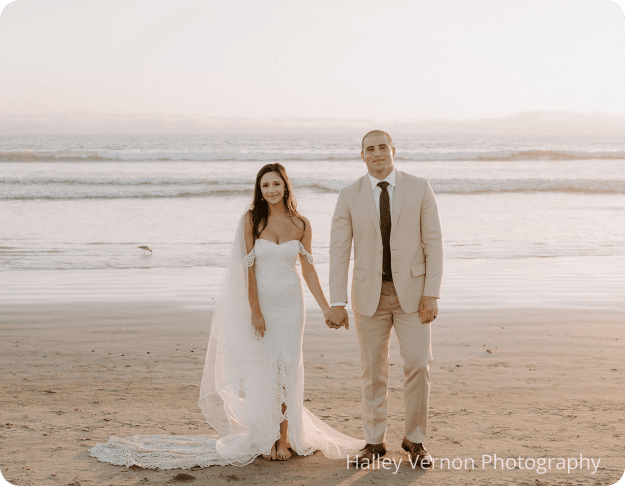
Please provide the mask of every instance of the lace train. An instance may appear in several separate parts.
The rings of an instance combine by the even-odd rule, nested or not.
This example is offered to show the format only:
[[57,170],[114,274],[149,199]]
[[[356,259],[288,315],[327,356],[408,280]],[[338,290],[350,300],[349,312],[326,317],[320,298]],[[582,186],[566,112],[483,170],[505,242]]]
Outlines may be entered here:
[[[142,468],[167,470],[174,469],[189,469],[197,466],[202,467],[230,465],[243,466],[253,462],[259,454],[268,454],[277,437],[268,443],[269,447],[264,450],[258,449],[252,453],[239,454],[235,451],[250,450],[248,436],[231,436],[219,438],[206,436],[135,435],[127,438],[111,437],[108,443],[100,443],[89,450],[91,456],[103,462],[129,467],[134,465]],[[306,408],[302,406],[308,445],[305,450],[293,449],[298,455],[307,456],[318,450],[331,459],[343,459],[349,454],[353,455],[365,446],[365,441],[356,439],[339,432],[322,421]]]
[[[218,454],[216,444],[218,439],[214,437],[194,436],[136,435],[128,438],[120,438],[112,437],[107,444],[98,444],[89,450],[91,456],[96,458],[100,461],[127,467],[136,466],[148,469],[189,469],[196,466],[205,467],[213,465],[227,465],[232,463]],[[249,457],[248,463],[252,461],[256,456]]]

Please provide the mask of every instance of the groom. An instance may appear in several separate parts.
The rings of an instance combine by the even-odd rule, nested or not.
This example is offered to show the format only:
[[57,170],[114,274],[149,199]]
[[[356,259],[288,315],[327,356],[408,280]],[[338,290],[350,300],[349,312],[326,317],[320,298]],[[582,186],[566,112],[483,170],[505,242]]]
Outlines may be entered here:
[[435,198],[428,180],[395,170],[394,161],[395,150],[391,138],[386,132],[374,130],[363,137],[361,155],[369,173],[348,186],[340,190],[332,222],[330,250],[330,291],[332,307],[328,326],[337,328],[343,325],[349,330],[348,316],[346,311],[348,272],[353,238],[354,260],[351,296],[361,354],[363,410],[363,428],[367,445],[359,455],[359,463],[370,464],[373,459],[386,454],[385,437],[387,422],[390,334],[394,326],[404,364],[405,435],[401,445],[411,456],[412,463],[428,469],[433,460],[423,445],[426,432],[430,385],[429,364],[432,360],[431,345],[431,323],[437,316],[443,265],[443,249],[440,223]]

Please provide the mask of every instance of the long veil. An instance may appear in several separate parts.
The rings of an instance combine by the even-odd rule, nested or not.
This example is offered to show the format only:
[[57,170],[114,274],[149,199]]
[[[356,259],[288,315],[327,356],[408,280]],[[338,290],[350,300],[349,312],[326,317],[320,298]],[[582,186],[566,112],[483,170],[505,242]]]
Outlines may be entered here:
[[205,364],[198,403],[209,425],[223,437],[217,444],[217,450],[223,457],[227,457],[235,464],[247,464],[260,453],[269,453],[275,440],[272,431],[263,426],[262,414],[266,412],[263,406],[263,377],[267,375],[267,354],[262,340],[254,332],[251,322],[251,310],[248,299],[248,269],[253,262],[254,250],[247,256],[244,233],[245,212],[240,218],[222,281],[220,299],[213,315]]
[[[107,443],[98,444],[89,450],[91,455],[101,461],[127,466],[136,465],[144,468],[187,469],[197,466],[228,465],[242,466],[251,463],[259,454],[268,454],[277,438],[273,424],[266,418],[273,399],[268,392],[267,380],[271,378],[270,357],[262,339],[255,335],[251,322],[251,311],[248,299],[248,269],[254,262],[254,251],[246,253],[244,233],[245,212],[240,218],[221,284],[221,294],[212,318],[211,329],[198,403],[208,423],[220,436],[193,436],[137,435],[125,438],[111,437]],[[340,433],[319,419],[302,405],[303,424],[306,447],[297,453],[309,454],[319,449],[329,459],[343,458],[363,447],[365,442]]]
[[248,266],[244,264],[246,260],[246,253],[243,224],[244,214],[239,221],[233,245],[229,254],[221,285],[221,294],[212,319],[210,335],[198,404],[209,425],[222,436],[242,433],[246,432],[245,407],[246,390],[249,380],[253,377],[256,365],[264,359],[263,341],[254,334],[251,324],[251,311],[248,300]]

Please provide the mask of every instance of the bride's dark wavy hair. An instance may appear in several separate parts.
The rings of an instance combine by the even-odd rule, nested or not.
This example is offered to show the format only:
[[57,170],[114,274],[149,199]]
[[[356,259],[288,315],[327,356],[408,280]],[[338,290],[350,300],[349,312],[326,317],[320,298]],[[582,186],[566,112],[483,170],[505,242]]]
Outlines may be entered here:
[[253,200],[250,210],[254,240],[258,239],[267,224],[269,213],[269,205],[263,198],[260,185],[262,177],[266,174],[273,172],[279,175],[284,184],[285,190],[283,200],[287,214],[290,218],[297,217],[304,225],[304,232],[306,229],[306,222],[297,210],[297,202],[293,193],[293,188],[285,169],[281,164],[277,163],[264,165],[258,173],[256,177]]

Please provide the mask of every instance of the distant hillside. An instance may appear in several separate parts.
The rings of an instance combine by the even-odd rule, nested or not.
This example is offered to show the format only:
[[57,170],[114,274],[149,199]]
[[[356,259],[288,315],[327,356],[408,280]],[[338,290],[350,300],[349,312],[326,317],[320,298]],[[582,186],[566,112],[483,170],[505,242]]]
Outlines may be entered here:
[[282,118],[264,119],[242,118],[207,118],[199,116],[132,114],[84,114],[0,115],[0,135],[61,134],[208,134],[227,133],[231,134],[322,133],[335,133],[358,134],[373,128],[385,129],[398,135],[422,134],[433,135],[594,135],[625,136],[625,115],[614,114],[538,111],[530,111],[499,118],[470,119],[462,120],[423,118],[413,118],[404,120],[313,118],[304,119]]

